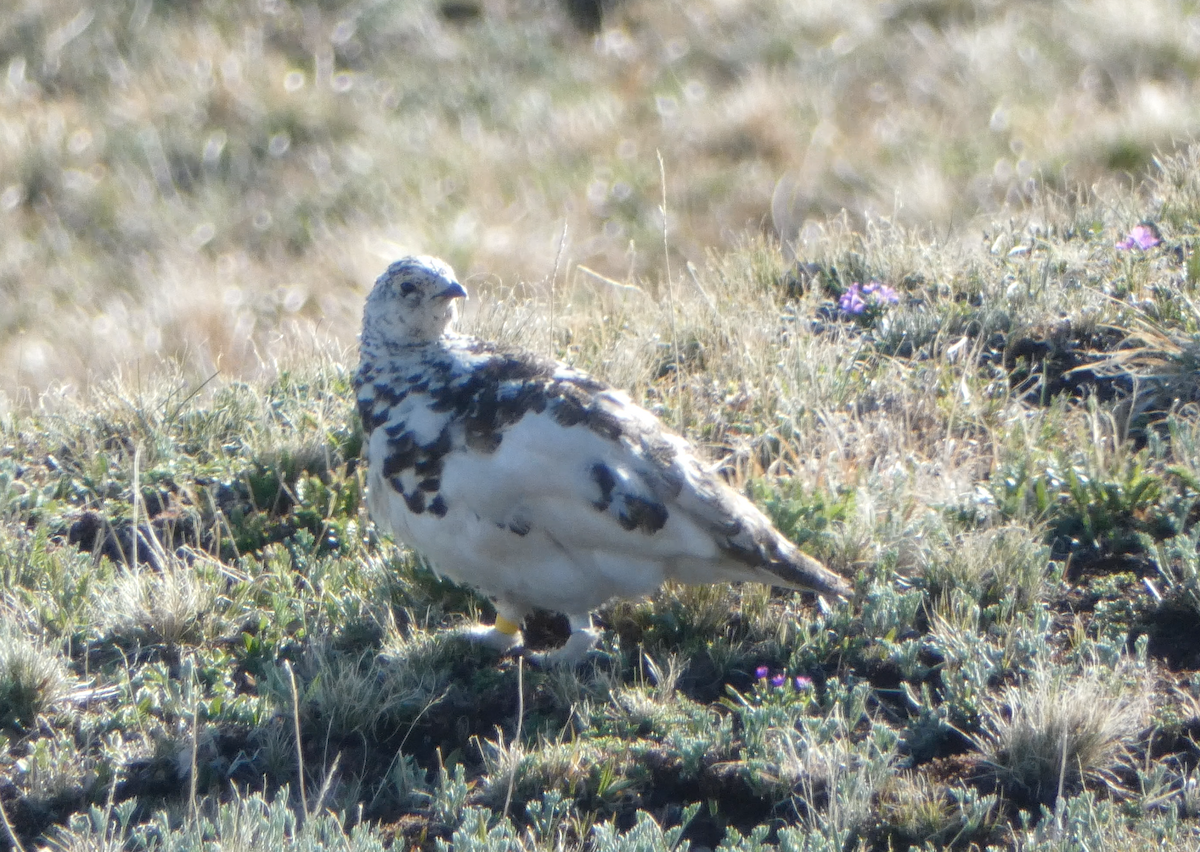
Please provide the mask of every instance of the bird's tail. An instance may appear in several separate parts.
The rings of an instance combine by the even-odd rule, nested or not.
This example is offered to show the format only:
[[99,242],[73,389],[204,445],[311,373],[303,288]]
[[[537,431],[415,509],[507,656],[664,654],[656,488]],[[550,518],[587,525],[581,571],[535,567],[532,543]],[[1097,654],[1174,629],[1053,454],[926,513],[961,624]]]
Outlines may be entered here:
[[821,595],[850,599],[854,589],[846,579],[826,567],[818,560],[802,552],[788,543],[786,547],[780,549],[776,559],[771,560],[767,569],[776,579],[775,584],[816,592]]

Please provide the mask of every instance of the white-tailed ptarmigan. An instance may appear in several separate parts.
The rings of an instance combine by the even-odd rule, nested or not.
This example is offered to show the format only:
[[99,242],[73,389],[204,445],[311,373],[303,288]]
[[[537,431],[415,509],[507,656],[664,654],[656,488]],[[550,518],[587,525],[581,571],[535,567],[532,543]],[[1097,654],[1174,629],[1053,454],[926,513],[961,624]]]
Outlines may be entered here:
[[366,435],[367,502],[373,522],[425,556],[440,573],[481,590],[496,606],[495,626],[476,628],[475,636],[502,650],[521,643],[521,620],[535,608],[565,613],[572,635],[547,661],[574,664],[597,642],[590,612],[611,598],[636,598],[655,591],[667,579],[696,584],[751,581],[845,597],[851,585],[789,542],[749,500],[734,491],[700,462],[690,445],[623,393],[580,371],[524,351],[450,332],[456,300],[467,295],[449,265],[433,257],[411,256],[393,262],[377,280],[365,304],[359,368],[355,378],[358,405]]

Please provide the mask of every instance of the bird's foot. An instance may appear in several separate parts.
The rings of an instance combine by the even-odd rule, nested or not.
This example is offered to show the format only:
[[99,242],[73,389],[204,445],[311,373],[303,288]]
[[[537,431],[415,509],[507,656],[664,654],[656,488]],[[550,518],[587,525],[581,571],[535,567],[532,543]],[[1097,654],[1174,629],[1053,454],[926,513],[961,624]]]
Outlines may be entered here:
[[501,615],[497,615],[494,626],[482,625],[477,625],[467,628],[465,632],[470,640],[503,653],[523,644],[523,637],[519,624]]
[[560,647],[552,651],[529,655],[530,660],[541,667],[548,668],[559,666],[566,667],[575,667],[582,663],[588,654],[597,643],[601,635],[599,630],[590,626],[590,619],[587,627],[577,628],[572,624],[572,631],[567,641]]

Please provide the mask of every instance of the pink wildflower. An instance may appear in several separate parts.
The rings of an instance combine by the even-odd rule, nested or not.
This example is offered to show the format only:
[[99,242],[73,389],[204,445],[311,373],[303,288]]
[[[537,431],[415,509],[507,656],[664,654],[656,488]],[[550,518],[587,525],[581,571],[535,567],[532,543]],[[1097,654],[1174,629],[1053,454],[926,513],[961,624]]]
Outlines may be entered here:
[[1153,227],[1145,224],[1139,224],[1131,229],[1126,238],[1116,243],[1116,248],[1120,250],[1129,250],[1135,248],[1144,251],[1160,244],[1161,240]]

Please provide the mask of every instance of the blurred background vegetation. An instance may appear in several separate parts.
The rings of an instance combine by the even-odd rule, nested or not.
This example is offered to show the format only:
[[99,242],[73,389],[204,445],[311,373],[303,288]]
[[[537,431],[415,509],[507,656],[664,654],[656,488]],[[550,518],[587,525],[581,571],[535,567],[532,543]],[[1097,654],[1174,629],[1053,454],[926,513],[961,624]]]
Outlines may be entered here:
[[675,270],[752,232],[775,232],[786,244],[807,225],[844,211],[853,226],[882,216],[947,238],[976,215],[1027,206],[1036,182],[1067,198],[1110,179],[1127,183],[1196,132],[1200,29],[1197,3],[1158,0],[1055,3],[988,0],[809,1],[509,0],[242,2],[223,0],[96,2],[25,0],[0,14],[0,412],[33,402],[45,388],[77,387],[116,370],[135,379],[172,360],[196,377],[249,375],[269,369],[281,351],[317,337],[353,347],[362,298],[381,265],[403,250],[442,254],[475,289],[499,282],[546,287],[557,265],[560,281],[595,271],[615,281],[657,283],[663,276],[662,176],[666,184],[666,236]]

